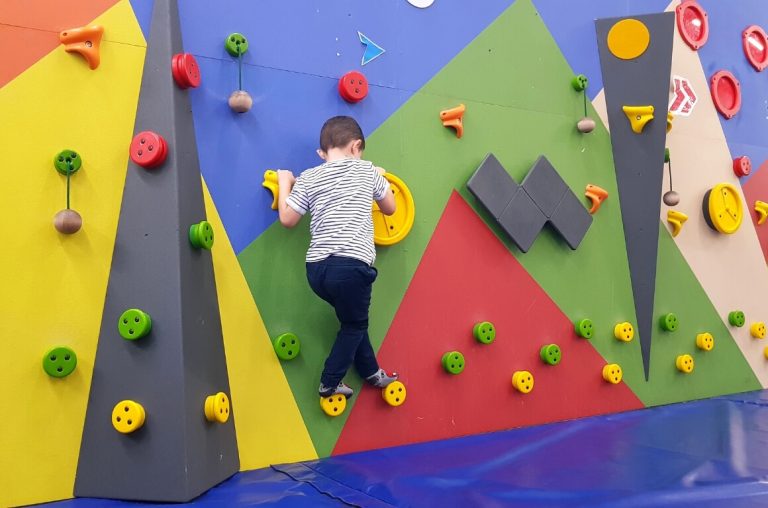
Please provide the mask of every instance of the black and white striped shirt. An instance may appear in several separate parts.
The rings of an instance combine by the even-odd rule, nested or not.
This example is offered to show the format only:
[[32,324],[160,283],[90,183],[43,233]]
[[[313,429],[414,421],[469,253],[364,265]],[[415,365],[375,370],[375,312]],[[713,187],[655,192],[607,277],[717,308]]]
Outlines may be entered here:
[[389,191],[389,182],[380,175],[371,162],[350,158],[325,163],[305,171],[297,178],[294,187],[285,202],[298,213],[304,215],[309,211],[311,216],[310,230],[311,239],[306,258],[307,263],[321,261],[332,255],[355,258],[372,265],[376,257],[373,239],[372,202],[383,199]]

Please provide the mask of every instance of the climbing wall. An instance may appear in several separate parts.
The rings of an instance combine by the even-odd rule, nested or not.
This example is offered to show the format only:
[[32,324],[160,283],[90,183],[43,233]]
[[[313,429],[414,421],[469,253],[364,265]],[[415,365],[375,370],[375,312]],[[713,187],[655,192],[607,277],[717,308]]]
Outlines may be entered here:
[[[563,0],[438,0],[423,9],[403,0],[376,3],[267,0],[262,2],[141,0],[95,1],[65,9],[52,0],[6,0],[0,8],[0,43],[8,60],[0,71],[0,113],[11,120],[0,127],[6,162],[6,247],[0,255],[2,278],[0,333],[14,358],[0,374],[6,400],[24,399],[26,409],[5,420],[0,448],[0,505],[14,506],[80,495],[178,501],[193,497],[236,471],[356,451],[499,430],[767,387],[768,367],[760,325],[768,318],[767,224],[759,223],[768,203],[768,157],[765,76],[744,55],[762,58],[759,31],[745,32],[752,24],[768,30],[768,15],[761,0],[745,0],[736,7],[715,0],[571,1]],[[413,197],[413,224],[400,241],[378,248],[369,332],[382,367],[399,372],[405,389],[386,399],[351,371],[344,380],[357,391],[338,417],[323,413],[317,393],[320,371],[338,327],[333,310],[310,291],[304,273],[309,221],[290,231],[279,226],[264,171],[287,167],[296,173],[320,163],[315,153],[321,123],[339,113],[356,117],[368,138],[365,156],[400,179]],[[156,168],[143,168],[129,158],[135,134],[149,129],[166,136],[167,160]],[[102,25],[98,67],[65,44],[60,32]],[[147,337],[124,340],[117,319],[131,307],[147,313],[153,322]],[[144,408],[144,426],[124,435],[115,428],[112,411],[124,399]],[[183,90],[174,82],[171,56],[182,51],[192,56],[202,80]],[[206,419],[204,401],[220,392],[228,396],[231,413],[226,422]],[[189,227],[206,220],[216,240],[209,250],[190,246]],[[54,229],[53,218],[61,211],[79,213],[83,226],[69,235]],[[299,354],[278,354],[272,342],[285,333],[295,333]],[[350,70],[362,74],[369,91],[338,84]],[[396,228],[406,219],[404,199]],[[737,163],[745,155],[752,170]]]

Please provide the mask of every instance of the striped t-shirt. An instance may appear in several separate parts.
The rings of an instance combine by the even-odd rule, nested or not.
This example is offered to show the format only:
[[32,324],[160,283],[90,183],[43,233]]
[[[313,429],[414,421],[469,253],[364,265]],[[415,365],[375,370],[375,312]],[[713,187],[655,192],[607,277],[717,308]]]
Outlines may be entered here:
[[372,201],[383,199],[389,191],[389,182],[377,172],[371,162],[350,158],[325,163],[305,171],[298,177],[286,202],[294,211],[303,215],[309,211],[311,215],[310,231],[311,239],[306,258],[307,263],[321,261],[332,255],[355,258],[371,265],[375,262],[376,253],[373,240]]

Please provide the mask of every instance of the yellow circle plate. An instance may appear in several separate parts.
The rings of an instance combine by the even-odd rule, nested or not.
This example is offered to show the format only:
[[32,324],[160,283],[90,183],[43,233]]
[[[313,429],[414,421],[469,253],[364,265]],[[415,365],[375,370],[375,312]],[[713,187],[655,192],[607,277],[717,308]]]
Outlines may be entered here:
[[717,185],[710,190],[707,208],[709,213],[709,220],[717,231],[726,234],[731,234],[736,232],[739,228],[742,222],[743,214],[743,209],[741,197],[738,191],[733,185],[726,183],[722,183]]
[[389,246],[399,242],[407,236],[413,225],[415,217],[415,207],[413,198],[410,191],[403,181],[390,173],[385,173],[384,177],[389,181],[391,189],[394,194],[396,205],[396,211],[392,216],[386,216],[380,210],[378,206],[374,201],[372,214],[374,229],[374,244],[384,246]]
[[619,59],[628,60],[634,59],[642,55],[648,47],[650,42],[650,34],[648,29],[641,21],[634,19],[624,19],[613,25],[608,34],[607,39],[607,45],[611,53]]

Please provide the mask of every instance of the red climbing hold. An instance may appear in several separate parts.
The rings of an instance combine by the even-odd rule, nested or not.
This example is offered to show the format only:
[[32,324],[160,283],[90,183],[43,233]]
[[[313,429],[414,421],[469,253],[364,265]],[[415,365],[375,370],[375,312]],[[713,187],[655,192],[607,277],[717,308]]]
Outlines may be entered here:
[[733,74],[727,71],[721,70],[716,73],[711,77],[710,84],[710,90],[712,98],[716,108],[726,119],[730,119],[739,112],[741,105],[741,95],[740,84]]
[[743,177],[749,175],[751,171],[752,166],[751,159],[747,156],[742,156],[734,159],[733,162],[733,169],[735,174],[739,177]]
[[164,138],[160,135],[151,131],[144,131],[138,133],[133,139],[130,146],[130,158],[136,164],[147,169],[155,168],[164,162],[167,156],[167,144]]
[[346,101],[352,103],[356,103],[361,101],[367,96],[369,87],[366,77],[361,73],[357,71],[350,71],[340,78],[338,86],[339,92],[342,98]]
[[745,55],[752,66],[759,72],[768,67],[768,35],[760,26],[752,25],[743,32],[743,47]]
[[201,76],[199,67],[193,55],[188,53],[181,53],[172,56],[172,75],[177,84],[181,89],[194,88],[198,87],[201,82]]
[[678,30],[685,43],[694,50],[701,48],[707,41],[709,33],[708,14],[695,0],[684,0],[676,7],[676,17]]

